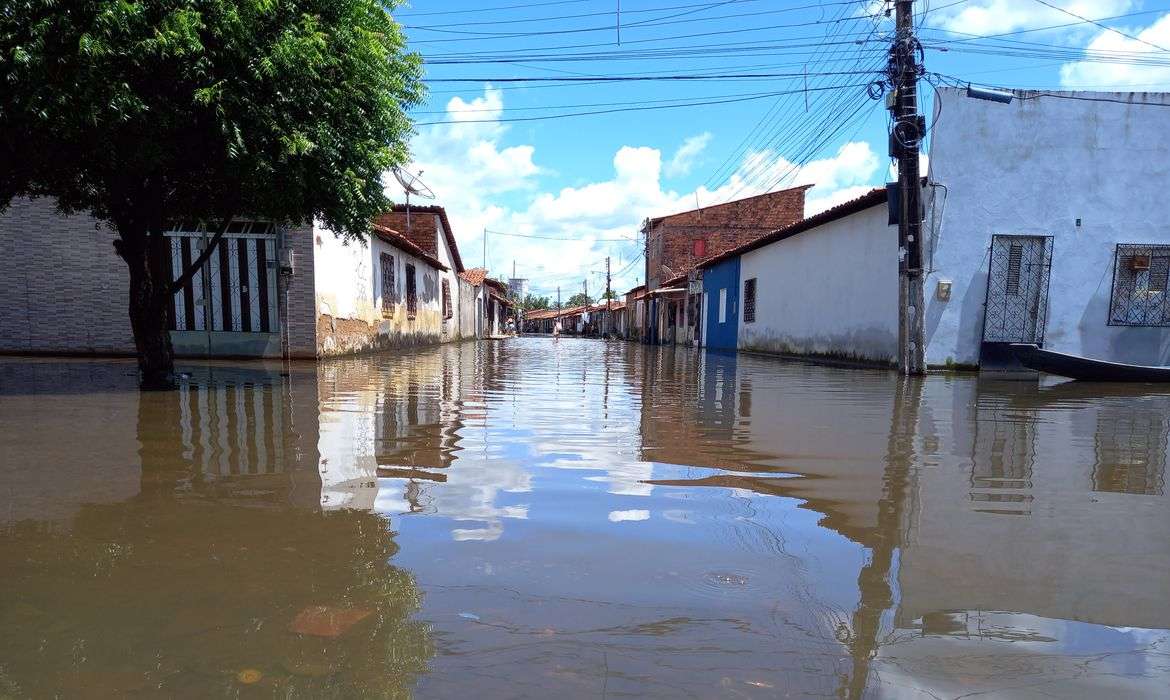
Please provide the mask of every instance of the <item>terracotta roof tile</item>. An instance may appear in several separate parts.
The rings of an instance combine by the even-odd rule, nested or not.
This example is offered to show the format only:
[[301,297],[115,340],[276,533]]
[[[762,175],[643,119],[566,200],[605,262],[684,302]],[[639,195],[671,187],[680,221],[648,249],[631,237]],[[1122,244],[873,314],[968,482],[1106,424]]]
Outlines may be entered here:
[[486,277],[487,271],[485,268],[470,268],[459,273],[459,277],[463,279],[474,286],[479,286],[483,284]]

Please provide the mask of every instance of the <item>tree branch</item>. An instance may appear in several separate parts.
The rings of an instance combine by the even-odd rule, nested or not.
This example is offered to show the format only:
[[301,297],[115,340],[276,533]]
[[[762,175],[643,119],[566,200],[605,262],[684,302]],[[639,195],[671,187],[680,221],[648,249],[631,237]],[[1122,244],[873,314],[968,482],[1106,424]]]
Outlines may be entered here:
[[227,229],[233,220],[232,215],[223,219],[222,223],[213,236],[208,244],[200,254],[182,274],[172,282],[168,290],[170,294],[176,293],[188,283],[218,247]]

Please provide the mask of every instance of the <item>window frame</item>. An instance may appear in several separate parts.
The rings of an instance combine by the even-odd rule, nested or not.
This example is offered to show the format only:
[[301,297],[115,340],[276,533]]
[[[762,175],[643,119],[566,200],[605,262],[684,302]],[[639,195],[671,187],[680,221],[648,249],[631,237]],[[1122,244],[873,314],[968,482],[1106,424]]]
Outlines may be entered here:
[[718,324],[725,324],[727,320],[727,305],[728,297],[727,288],[719,288]]
[[758,278],[755,277],[744,280],[743,299],[743,320],[744,324],[756,322],[756,308],[758,289]]
[[417,274],[415,265],[412,263],[405,263],[405,274],[407,318],[409,320],[415,319],[417,315]]
[[442,309],[444,320],[450,320],[453,316],[453,307],[450,281],[446,276],[441,281]]
[[[1113,258],[1113,271],[1107,315],[1107,325],[1117,327],[1146,327],[1165,328],[1170,327],[1170,243],[1119,243],[1115,246]],[[1149,261],[1145,269],[1134,269],[1130,261],[1138,257],[1147,257]],[[1156,280],[1152,277],[1158,273],[1162,279]],[[1145,299],[1137,300],[1138,295],[1142,295]],[[1155,283],[1160,284],[1160,288],[1154,287]],[[1157,318],[1160,309],[1161,319]]]
[[379,259],[380,264],[381,298],[381,311],[384,317],[392,316],[397,299],[395,256],[387,252],[381,252]]

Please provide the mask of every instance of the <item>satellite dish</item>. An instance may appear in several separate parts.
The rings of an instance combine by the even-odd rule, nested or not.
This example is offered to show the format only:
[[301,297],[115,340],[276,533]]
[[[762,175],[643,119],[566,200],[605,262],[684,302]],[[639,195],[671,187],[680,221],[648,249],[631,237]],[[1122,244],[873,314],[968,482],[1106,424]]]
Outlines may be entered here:
[[406,213],[407,227],[410,228],[410,196],[413,194],[426,199],[431,200],[435,199],[435,194],[421,179],[422,171],[420,170],[417,176],[402,168],[394,167],[392,171],[395,178],[403,189],[405,194],[406,204]]

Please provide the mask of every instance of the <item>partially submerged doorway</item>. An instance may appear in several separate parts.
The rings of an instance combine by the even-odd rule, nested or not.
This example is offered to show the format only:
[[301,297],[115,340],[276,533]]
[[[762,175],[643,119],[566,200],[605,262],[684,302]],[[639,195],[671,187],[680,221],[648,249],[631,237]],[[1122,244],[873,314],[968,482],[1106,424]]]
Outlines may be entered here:
[[993,235],[991,247],[980,364],[983,369],[1021,369],[1009,347],[1013,343],[1032,343],[1043,346],[1046,321],[1053,240],[1051,236],[1021,235]]

